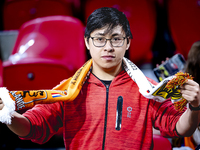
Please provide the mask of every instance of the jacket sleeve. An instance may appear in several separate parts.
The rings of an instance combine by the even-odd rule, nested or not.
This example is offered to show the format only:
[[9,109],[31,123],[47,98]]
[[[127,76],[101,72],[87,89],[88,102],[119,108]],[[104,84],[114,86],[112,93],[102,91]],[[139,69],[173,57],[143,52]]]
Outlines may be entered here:
[[154,128],[160,130],[162,136],[167,137],[180,137],[176,129],[176,124],[180,117],[182,115],[186,108],[182,111],[179,111],[175,110],[174,106],[170,99],[169,99],[161,103],[157,102],[153,100],[150,100],[150,105],[152,109],[152,116],[153,124]]
[[26,140],[30,140],[33,142],[41,144],[46,142],[57,132],[59,128],[63,126],[63,102],[55,102],[57,103],[49,104],[39,104],[24,113],[23,116],[27,117],[29,120],[31,124],[31,130],[29,134],[25,137],[20,137],[21,139]]

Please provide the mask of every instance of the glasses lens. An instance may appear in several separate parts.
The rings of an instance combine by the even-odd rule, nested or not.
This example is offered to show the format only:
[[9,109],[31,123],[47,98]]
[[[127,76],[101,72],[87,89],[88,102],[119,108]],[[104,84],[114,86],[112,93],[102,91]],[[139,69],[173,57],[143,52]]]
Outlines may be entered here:
[[93,44],[98,47],[104,46],[106,42],[106,38],[102,37],[94,37],[93,40]]
[[115,37],[111,39],[111,42],[114,47],[118,47],[123,46],[124,42],[124,38],[119,37]]

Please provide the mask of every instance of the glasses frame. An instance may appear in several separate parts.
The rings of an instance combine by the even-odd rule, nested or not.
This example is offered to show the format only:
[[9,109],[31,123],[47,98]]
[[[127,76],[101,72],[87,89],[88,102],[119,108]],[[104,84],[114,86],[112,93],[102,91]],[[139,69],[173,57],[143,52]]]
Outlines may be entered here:
[[111,39],[113,38],[109,39],[104,38],[106,39],[106,40],[104,45],[102,46],[96,46],[94,43],[94,38],[98,38],[96,37],[90,37],[92,36],[88,37],[91,38],[94,46],[97,47],[103,47],[107,44],[107,40],[110,40],[110,42],[113,48],[114,47],[122,47],[124,44],[124,42],[127,37],[121,37],[123,38],[123,42],[122,45],[118,46],[113,46]]

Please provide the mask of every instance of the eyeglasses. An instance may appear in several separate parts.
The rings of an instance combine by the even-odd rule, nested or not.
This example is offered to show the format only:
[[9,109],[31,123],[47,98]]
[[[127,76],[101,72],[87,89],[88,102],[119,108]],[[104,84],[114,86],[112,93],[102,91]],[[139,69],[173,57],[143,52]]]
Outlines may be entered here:
[[108,40],[110,40],[111,45],[114,47],[119,47],[123,46],[124,42],[126,38],[127,37],[114,37],[110,39],[107,39],[104,37],[89,37],[92,39],[93,43],[94,46],[99,47],[104,47],[106,45],[107,41]]

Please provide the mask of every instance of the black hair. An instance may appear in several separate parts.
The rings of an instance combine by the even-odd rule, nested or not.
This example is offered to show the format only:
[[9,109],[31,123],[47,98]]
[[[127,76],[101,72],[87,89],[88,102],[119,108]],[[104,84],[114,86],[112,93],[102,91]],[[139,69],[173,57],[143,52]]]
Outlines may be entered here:
[[89,16],[87,20],[87,24],[85,29],[85,33],[84,37],[89,39],[90,35],[94,30],[104,28],[102,27],[108,26],[107,32],[108,32],[112,29],[118,25],[122,26],[122,30],[123,29],[125,33],[127,38],[131,38],[132,40],[132,34],[130,30],[130,26],[128,20],[123,12],[116,10],[118,9],[107,7],[103,7],[98,9],[97,9]]
[[197,42],[194,42],[188,54],[188,58],[186,62],[185,68],[185,72],[186,72],[193,76],[194,77],[194,81],[196,81],[199,85],[200,83],[200,41],[195,41]]

